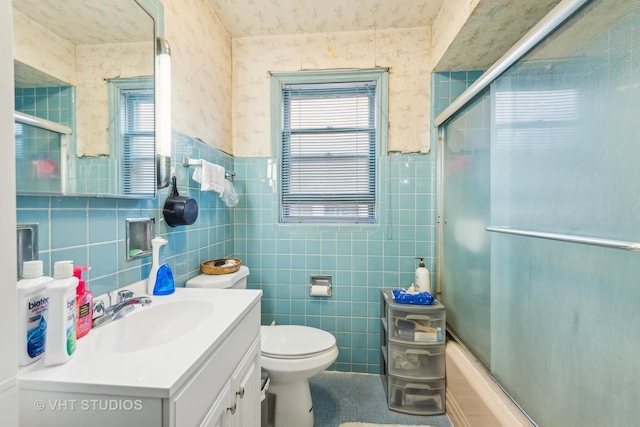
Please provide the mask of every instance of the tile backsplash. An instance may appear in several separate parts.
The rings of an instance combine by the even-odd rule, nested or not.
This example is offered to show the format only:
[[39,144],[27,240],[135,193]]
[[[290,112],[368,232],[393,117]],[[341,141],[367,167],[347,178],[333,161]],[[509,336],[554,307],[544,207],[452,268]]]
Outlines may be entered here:
[[162,217],[162,208],[171,188],[162,189],[154,200],[137,200],[79,197],[37,196],[17,196],[17,223],[39,223],[39,258],[43,260],[46,274],[52,274],[52,267],[56,261],[70,259],[77,265],[88,265],[93,268],[86,274],[89,287],[95,295],[147,278],[150,269],[151,257],[126,261],[125,222],[126,218],[154,217],[156,234],[161,235],[170,241],[164,250],[165,257],[173,272],[177,286],[183,286],[187,279],[199,273],[199,265],[201,261],[233,255],[233,234],[231,210],[225,206],[216,193],[199,191],[198,184],[191,179],[193,169],[182,166],[182,157],[200,158],[222,165],[228,169],[232,168],[233,160],[230,156],[182,134],[173,132],[173,164],[180,194],[195,198],[199,206],[198,220],[191,226],[168,227]]

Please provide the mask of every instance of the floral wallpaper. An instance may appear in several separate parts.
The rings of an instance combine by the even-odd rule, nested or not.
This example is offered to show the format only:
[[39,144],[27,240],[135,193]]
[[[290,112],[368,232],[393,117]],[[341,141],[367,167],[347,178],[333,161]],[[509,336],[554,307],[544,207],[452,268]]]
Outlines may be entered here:
[[171,46],[172,60],[172,125],[174,129],[230,154],[233,152],[231,134],[232,81],[231,72],[231,38],[217,16],[206,1],[196,0],[164,0],[165,24],[165,36]]
[[270,138],[270,72],[287,72],[308,70],[370,68],[379,67],[389,68],[389,131],[388,150],[394,152],[429,152],[430,106],[430,27],[365,31],[240,38],[233,39],[233,154],[237,157],[270,157],[272,153]]
[[[19,11],[13,9],[14,56],[15,60],[38,70],[47,70],[48,74],[57,79],[75,85],[75,57],[74,53],[75,47],[72,43],[58,36],[30,19]],[[20,73],[17,78],[24,74]],[[21,84],[19,79],[17,84]],[[24,85],[29,84],[25,81]]]
[[291,34],[344,32],[393,28],[411,28],[431,26],[444,0],[361,0],[355,1],[333,0],[254,0],[207,0],[222,21],[233,38]]
[[153,30],[150,24],[149,42],[112,44],[86,45],[76,47],[77,80],[76,85],[76,121],[77,131],[76,136],[78,156],[93,156],[106,155],[110,154],[109,130],[110,126],[109,107],[109,88],[107,83],[108,79],[136,77],[153,75],[155,46],[153,42]]

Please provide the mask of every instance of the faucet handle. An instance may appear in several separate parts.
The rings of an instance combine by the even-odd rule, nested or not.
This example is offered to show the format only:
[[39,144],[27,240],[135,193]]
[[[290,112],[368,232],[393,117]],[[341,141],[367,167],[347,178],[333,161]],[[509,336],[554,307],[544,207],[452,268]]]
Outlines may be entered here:
[[93,308],[93,312],[92,319],[95,319],[101,317],[105,314],[105,310],[104,301],[95,301]]
[[122,290],[118,291],[117,296],[117,303],[130,299],[135,295],[132,291],[128,290],[124,289],[126,290]]

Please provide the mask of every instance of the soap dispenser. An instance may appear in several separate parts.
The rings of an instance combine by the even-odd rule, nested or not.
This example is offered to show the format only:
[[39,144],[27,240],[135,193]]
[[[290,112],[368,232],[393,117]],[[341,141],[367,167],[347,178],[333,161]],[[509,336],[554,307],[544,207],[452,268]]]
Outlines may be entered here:
[[78,279],[78,285],[76,289],[76,336],[78,339],[85,336],[90,330],[92,326],[93,304],[93,295],[86,287],[86,281],[82,276],[82,272],[90,270],[92,267],[84,266],[75,266],[72,274]]
[[155,295],[167,295],[172,294],[175,290],[175,286],[173,276],[171,270],[164,260],[162,254],[162,248],[169,242],[165,239],[160,237],[156,237],[151,241],[152,247],[152,265],[148,281],[148,293]]
[[430,280],[430,274],[423,261],[425,257],[417,257],[414,259],[419,259],[420,261],[419,265],[415,272],[414,282],[414,286],[421,292],[426,292],[431,293]]

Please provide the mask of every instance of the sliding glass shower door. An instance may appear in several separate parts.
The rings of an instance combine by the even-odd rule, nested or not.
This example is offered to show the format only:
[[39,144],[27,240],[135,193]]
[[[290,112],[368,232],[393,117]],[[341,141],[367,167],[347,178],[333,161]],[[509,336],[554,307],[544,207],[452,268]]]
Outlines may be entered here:
[[490,223],[490,185],[491,97],[488,90],[461,111],[441,130],[439,150],[442,164],[442,185],[441,240],[440,285],[442,301],[446,301],[448,325],[485,364],[489,365],[491,358],[490,337],[491,331],[490,300],[491,296],[490,275],[490,252],[489,237],[484,229]]

